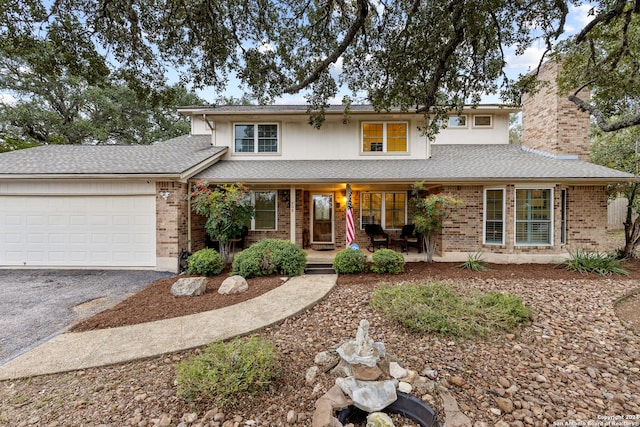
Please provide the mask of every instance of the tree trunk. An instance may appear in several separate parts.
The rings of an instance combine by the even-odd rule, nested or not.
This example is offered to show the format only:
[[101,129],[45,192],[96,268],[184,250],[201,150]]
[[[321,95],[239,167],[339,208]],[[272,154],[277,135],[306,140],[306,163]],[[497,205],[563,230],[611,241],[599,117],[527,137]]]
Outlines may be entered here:
[[234,242],[228,241],[230,242],[219,242],[220,255],[225,264],[229,263],[231,261],[229,260],[233,243]]
[[625,241],[625,247],[620,251],[619,256],[621,258],[632,258],[636,248],[640,242],[640,216],[634,221],[632,220],[633,214],[633,206],[637,195],[638,183],[633,183],[627,195],[628,201],[626,212],[626,218],[624,223]]
[[425,235],[423,238],[423,248],[426,255],[426,262],[433,262],[433,257],[435,252],[436,244],[436,236],[434,235]]

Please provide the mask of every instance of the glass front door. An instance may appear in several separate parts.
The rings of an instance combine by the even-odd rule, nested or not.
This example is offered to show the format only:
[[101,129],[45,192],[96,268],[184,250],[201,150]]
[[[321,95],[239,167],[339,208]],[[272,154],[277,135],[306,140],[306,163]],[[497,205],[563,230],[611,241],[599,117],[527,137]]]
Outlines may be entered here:
[[316,194],[312,196],[312,216],[311,220],[312,238],[312,243],[333,243],[334,239],[333,232],[333,194]]

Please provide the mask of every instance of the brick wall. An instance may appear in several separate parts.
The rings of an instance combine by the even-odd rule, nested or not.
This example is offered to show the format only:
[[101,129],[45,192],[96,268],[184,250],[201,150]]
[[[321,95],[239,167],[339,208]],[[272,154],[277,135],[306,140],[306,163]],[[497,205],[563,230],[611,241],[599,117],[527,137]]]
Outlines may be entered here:
[[607,238],[607,209],[608,195],[607,188],[603,186],[568,186],[567,191],[568,206],[567,213],[567,246],[573,249],[586,247],[587,248],[594,248],[605,245]]
[[462,200],[462,206],[456,210],[452,216],[445,220],[442,235],[441,250],[445,252],[474,252],[480,249],[482,240],[483,220],[483,186],[446,186],[442,189],[444,194],[451,195]]
[[[156,239],[157,245],[156,256],[163,258],[175,258],[177,263],[177,257],[182,249],[187,249],[188,245],[188,219],[187,214],[188,210],[187,197],[188,188],[186,184],[173,181],[161,181],[156,183]],[[166,200],[159,194],[166,192],[170,193]]]
[[[505,245],[482,244],[483,232],[483,204],[484,190],[482,186],[449,186],[443,188],[444,194],[450,194],[463,200],[463,204],[445,223],[437,248],[437,253],[448,252],[475,252],[479,250],[489,253],[514,254],[524,254],[565,253],[567,247],[572,248],[583,247],[594,248],[604,245],[607,240],[607,205],[608,195],[606,186],[567,186],[567,207],[566,212],[567,228],[566,245],[561,243],[562,211],[562,186],[558,185],[552,186],[554,200],[553,245],[515,245],[515,227],[514,223],[515,207],[515,185],[505,185]],[[549,188],[548,185],[541,184],[539,188]]]
[[[568,94],[559,94],[555,79],[560,67],[556,62],[549,61],[542,65],[539,71],[538,80],[545,82],[536,94],[523,96],[522,126],[523,128],[522,145],[559,155],[566,154],[577,154],[581,160],[589,161],[590,124],[589,114],[578,110],[577,106],[567,99]],[[589,89],[583,89],[579,95],[582,99],[589,99]]]

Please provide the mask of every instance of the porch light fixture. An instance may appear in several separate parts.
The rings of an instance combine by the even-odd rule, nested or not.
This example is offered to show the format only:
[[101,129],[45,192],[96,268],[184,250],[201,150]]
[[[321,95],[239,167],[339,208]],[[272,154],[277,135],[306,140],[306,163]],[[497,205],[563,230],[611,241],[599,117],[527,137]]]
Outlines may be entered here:
[[166,201],[170,195],[171,193],[168,191],[160,191],[158,194]]

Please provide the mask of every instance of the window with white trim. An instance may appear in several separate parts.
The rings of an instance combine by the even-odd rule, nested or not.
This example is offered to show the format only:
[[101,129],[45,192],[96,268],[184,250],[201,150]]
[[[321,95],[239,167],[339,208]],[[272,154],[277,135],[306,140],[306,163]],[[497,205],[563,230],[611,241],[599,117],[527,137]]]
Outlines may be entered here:
[[518,245],[552,245],[553,192],[552,189],[530,189],[520,188],[515,190],[515,243]]
[[362,143],[361,147],[363,152],[369,152],[406,153],[408,150],[408,122],[362,122]]
[[448,121],[448,127],[451,128],[467,128],[467,116],[465,115],[457,115],[453,116],[449,116]]
[[560,204],[561,212],[561,231],[560,244],[567,244],[567,188],[562,188],[561,191],[561,206]]
[[504,244],[504,238],[505,196],[505,189],[485,189],[484,202],[484,244]]
[[407,222],[407,194],[404,192],[363,192],[361,196],[361,225],[363,229],[365,224],[379,224],[385,229],[401,229]]
[[484,115],[474,115],[473,118],[473,127],[476,128],[491,128],[492,126],[492,115],[488,114]]
[[278,124],[264,123],[266,124],[234,124],[234,153],[278,153],[279,149],[278,138]]
[[277,230],[277,191],[253,191],[251,194],[251,202],[255,209],[255,215],[251,223],[251,230]]

